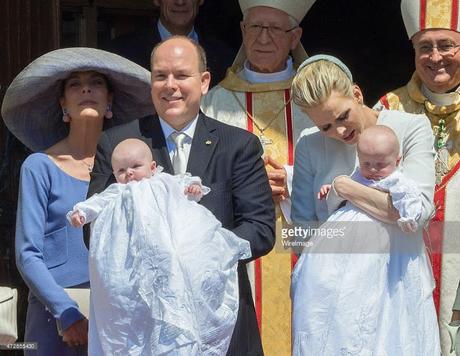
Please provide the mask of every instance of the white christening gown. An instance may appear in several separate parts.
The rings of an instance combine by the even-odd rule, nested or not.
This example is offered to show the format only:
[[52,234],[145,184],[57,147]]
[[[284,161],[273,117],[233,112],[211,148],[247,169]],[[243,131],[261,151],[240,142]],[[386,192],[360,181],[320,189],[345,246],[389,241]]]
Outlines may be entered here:
[[291,293],[293,304],[293,356],[332,356],[349,355],[372,356],[432,356],[440,354],[438,328],[432,293],[434,285],[430,266],[425,250],[421,228],[414,233],[405,233],[408,226],[416,227],[422,205],[416,183],[408,180],[398,171],[380,181],[370,181],[362,177],[358,171],[352,177],[361,183],[390,193],[394,207],[398,210],[401,217],[397,224],[385,224],[371,217],[350,203],[334,212],[320,228],[336,232],[335,237],[326,238],[327,234],[318,234],[311,238],[309,247],[305,248],[292,274]]
[[90,209],[87,200],[75,208],[86,208],[87,216],[98,212],[98,218],[92,223],[89,261],[90,267],[91,297],[89,355],[178,355],[182,356],[207,355],[226,355],[238,313],[238,291],[237,268],[238,260],[249,258],[251,254],[249,243],[223,227],[210,211],[185,196],[183,180],[165,173],[157,173],[151,178],[125,184],[113,184],[92,201]]

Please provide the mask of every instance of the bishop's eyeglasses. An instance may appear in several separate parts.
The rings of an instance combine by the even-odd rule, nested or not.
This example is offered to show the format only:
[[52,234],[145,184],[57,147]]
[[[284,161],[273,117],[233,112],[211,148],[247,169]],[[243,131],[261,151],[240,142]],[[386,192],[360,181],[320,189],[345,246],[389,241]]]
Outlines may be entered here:
[[265,28],[272,37],[279,37],[296,29],[299,26],[295,26],[289,29],[285,30],[284,28],[277,26],[271,26],[273,25],[266,26],[258,24],[254,24],[248,23],[249,24],[244,24],[244,30],[249,34],[255,36],[259,36]]
[[448,41],[446,42],[441,42],[435,45],[428,43],[423,43],[415,45],[414,46],[415,51],[422,57],[428,57],[433,55],[435,48],[439,54],[443,57],[453,57],[458,51],[460,45],[453,42]]

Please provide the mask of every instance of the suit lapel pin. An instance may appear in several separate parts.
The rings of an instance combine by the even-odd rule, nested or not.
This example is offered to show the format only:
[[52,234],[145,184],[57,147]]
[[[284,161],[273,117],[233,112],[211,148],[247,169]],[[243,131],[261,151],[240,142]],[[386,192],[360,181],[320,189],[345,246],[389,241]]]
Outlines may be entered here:
[[211,145],[212,143],[212,141],[210,140],[208,140],[206,141],[205,142],[206,145]]

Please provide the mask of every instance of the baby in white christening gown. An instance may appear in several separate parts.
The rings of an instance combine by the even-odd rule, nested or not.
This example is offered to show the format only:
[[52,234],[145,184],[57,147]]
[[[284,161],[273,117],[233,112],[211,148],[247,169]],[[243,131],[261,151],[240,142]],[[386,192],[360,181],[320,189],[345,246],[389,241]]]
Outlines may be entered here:
[[91,222],[90,263],[91,300],[89,354],[100,355],[220,355],[226,354],[236,320],[238,308],[238,291],[237,268],[238,260],[251,257],[249,242],[239,238],[232,232],[224,228],[209,210],[197,203],[210,189],[202,186],[200,178],[187,175],[173,176],[162,172],[153,159],[150,148],[141,140],[129,139],[120,143],[113,151],[112,166],[117,183],[110,185],[107,189],[76,205],[66,216],[75,227]]

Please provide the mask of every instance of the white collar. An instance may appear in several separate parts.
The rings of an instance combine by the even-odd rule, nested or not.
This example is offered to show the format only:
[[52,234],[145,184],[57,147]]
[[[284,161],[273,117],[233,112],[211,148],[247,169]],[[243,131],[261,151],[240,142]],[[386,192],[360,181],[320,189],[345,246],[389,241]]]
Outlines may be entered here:
[[245,61],[244,66],[242,73],[244,78],[248,81],[255,84],[276,82],[288,80],[295,74],[293,67],[292,58],[289,56],[286,62],[286,68],[280,72],[270,73],[264,73],[256,72],[250,69],[248,60]]
[[436,93],[431,91],[425,84],[422,84],[421,90],[424,96],[429,99],[429,101],[436,105],[441,106],[445,106],[450,105],[458,101],[459,96],[459,92],[440,93]]
[[[185,133],[189,138],[193,139],[194,134],[196,127],[199,114],[197,114],[197,116],[191,121],[181,130],[179,131]],[[168,122],[160,117],[159,116],[160,123],[165,139],[168,140],[168,139],[172,133],[178,131],[175,129],[167,123]]]
[[[157,27],[162,41],[172,37],[172,35],[161,22],[161,20],[158,20],[157,23]],[[195,30],[193,26],[192,29],[188,35],[186,36],[197,42],[198,42],[198,35]]]

